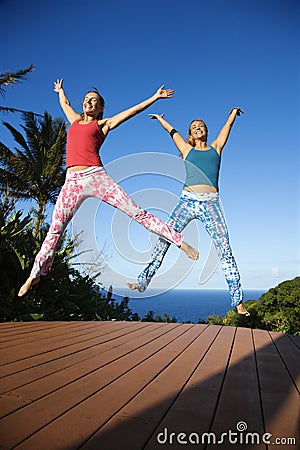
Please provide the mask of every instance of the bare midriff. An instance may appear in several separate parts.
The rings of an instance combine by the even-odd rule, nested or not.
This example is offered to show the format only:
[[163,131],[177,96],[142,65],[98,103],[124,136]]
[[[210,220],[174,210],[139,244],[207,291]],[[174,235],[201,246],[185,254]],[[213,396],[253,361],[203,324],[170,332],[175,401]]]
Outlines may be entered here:
[[184,190],[187,190],[191,192],[200,193],[214,193],[219,191],[213,186],[207,185],[193,185],[191,186],[186,186],[185,185]]
[[72,166],[68,168],[67,171],[78,171],[86,169],[91,166]]

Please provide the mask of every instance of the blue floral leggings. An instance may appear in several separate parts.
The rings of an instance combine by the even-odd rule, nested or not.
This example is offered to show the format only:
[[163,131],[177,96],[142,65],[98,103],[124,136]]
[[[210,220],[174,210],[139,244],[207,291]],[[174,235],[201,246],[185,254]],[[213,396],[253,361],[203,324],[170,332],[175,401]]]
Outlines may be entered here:
[[[202,222],[213,241],[218,253],[226,281],[228,285],[231,298],[231,305],[235,306],[243,301],[243,293],[240,282],[240,276],[237,265],[230,246],[229,237],[227,226],[220,206],[218,193],[198,194],[183,190],[179,201],[165,223],[180,233],[188,224],[192,219],[198,219]],[[143,293],[147,288],[152,278],[161,265],[166,254],[171,244],[160,237],[151,255],[151,260],[147,266],[138,277],[138,290]]]

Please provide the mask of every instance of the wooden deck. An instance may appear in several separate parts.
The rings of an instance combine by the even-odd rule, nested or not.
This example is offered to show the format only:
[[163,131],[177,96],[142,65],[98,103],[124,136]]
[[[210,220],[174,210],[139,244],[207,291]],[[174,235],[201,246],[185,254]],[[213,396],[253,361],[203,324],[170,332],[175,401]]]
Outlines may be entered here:
[[[126,322],[30,322],[0,324],[0,343],[1,347],[0,366],[0,450],[16,449],[41,450],[136,450],[197,448],[264,449],[273,448],[300,449],[300,441],[297,433],[299,414],[300,338],[266,331],[205,325]],[[282,444],[275,445],[279,438]]]

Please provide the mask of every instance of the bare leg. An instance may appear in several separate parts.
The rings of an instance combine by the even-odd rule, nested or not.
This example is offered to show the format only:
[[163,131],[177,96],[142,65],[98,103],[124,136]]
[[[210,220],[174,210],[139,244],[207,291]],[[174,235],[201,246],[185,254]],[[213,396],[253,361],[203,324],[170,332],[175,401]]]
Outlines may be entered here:
[[242,315],[249,316],[250,316],[250,314],[244,306],[242,302],[240,303],[236,306],[237,310],[237,313]]
[[29,290],[31,287],[35,285],[40,281],[40,277],[35,278],[29,277],[19,290],[18,295],[20,297],[24,296]]
[[197,260],[199,257],[199,252],[195,249],[185,242],[183,241],[180,247],[181,250],[185,252],[188,257],[194,260]]

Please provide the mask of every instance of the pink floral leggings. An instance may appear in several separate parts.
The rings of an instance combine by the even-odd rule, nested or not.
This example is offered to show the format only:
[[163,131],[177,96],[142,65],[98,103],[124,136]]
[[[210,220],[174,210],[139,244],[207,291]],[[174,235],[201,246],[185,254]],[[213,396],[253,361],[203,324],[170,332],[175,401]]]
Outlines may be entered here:
[[35,259],[34,263],[30,276],[36,278],[47,274],[52,264],[56,248],[59,241],[68,224],[84,200],[90,197],[95,197],[109,204],[122,211],[149,230],[180,247],[183,240],[183,235],[173,229],[155,216],[140,208],[122,188],[108,175],[103,167],[90,167],[90,168],[78,171],[67,171],[65,182],[61,190],[54,208],[51,225],[40,250]]

